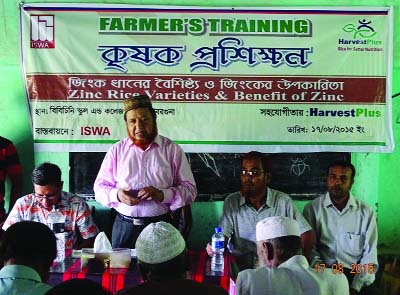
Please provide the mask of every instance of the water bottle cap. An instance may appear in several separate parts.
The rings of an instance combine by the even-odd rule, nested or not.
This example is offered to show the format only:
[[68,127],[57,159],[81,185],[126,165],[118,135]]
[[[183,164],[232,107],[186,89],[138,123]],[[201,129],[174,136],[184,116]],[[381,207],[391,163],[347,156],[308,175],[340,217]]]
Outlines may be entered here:
[[221,233],[222,231],[221,227],[215,227],[215,233]]

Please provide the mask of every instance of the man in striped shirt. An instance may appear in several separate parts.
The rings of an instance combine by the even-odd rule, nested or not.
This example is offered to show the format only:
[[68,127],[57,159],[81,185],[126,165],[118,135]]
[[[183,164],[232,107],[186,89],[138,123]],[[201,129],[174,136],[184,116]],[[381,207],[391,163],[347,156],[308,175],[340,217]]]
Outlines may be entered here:
[[[62,228],[52,228],[57,233],[64,233],[65,239],[65,249],[79,249],[89,247],[93,247],[94,239],[98,232],[98,229],[94,222],[87,204],[84,199],[62,190],[63,186],[63,182],[61,179],[61,170],[57,165],[50,163],[42,163],[33,170],[32,175],[32,180],[34,188],[34,192],[18,199],[9,214],[2,228],[6,230],[12,225],[23,220],[28,220],[43,223],[50,226],[49,216],[52,212],[57,211],[62,214],[63,218],[62,222],[56,223],[62,225]],[[82,238],[80,241],[79,234]]]

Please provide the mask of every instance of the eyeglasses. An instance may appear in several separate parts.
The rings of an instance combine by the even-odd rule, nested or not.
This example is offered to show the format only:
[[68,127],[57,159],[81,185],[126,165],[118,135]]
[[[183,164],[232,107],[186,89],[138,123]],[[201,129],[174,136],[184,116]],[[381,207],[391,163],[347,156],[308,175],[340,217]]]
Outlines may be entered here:
[[241,174],[242,176],[246,176],[247,175],[251,177],[255,177],[260,175],[265,172],[264,171],[258,170],[251,170],[249,171],[245,170],[241,170]]
[[52,201],[58,198],[58,196],[59,190],[58,190],[52,194],[42,195],[40,195],[35,192],[33,194],[37,199],[42,200],[46,199],[47,200]]

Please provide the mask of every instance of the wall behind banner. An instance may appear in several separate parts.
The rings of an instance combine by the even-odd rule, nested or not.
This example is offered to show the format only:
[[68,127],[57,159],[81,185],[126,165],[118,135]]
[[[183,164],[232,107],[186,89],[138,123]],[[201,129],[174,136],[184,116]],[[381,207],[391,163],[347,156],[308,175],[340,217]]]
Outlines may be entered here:
[[[45,161],[50,161],[56,163],[62,168],[64,177],[64,189],[68,190],[69,153],[35,153],[33,149],[33,142],[29,114],[29,107],[26,100],[20,66],[19,43],[19,0],[0,0],[0,131],[0,135],[9,138],[16,144],[24,168],[24,192],[28,193],[33,189],[30,180],[30,174],[35,164]],[[392,154],[352,153],[351,158],[357,169],[357,175],[353,190],[354,194],[371,205],[378,212],[379,245],[400,251],[400,215],[397,211],[400,206],[400,186],[396,185],[400,171],[400,150],[397,146]],[[357,6],[361,3],[365,6],[394,6],[394,15],[393,82],[392,95],[400,93],[400,0],[394,0],[313,0],[295,0],[282,2],[281,0],[252,0],[250,6],[279,6],[283,3],[288,6]],[[171,0],[103,1],[75,1],[61,0],[43,1],[37,0],[35,1],[24,1],[25,3],[44,2],[60,3],[64,2],[101,3],[115,3],[153,5],[249,6],[249,2],[245,0]],[[400,96],[393,99],[393,126],[395,142],[400,146]],[[195,210],[205,217],[215,220],[215,212],[208,213],[206,204],[201,204]],[[305,202],[296,202],[301,209]],[[221,210],[220,206],[213,206]]]

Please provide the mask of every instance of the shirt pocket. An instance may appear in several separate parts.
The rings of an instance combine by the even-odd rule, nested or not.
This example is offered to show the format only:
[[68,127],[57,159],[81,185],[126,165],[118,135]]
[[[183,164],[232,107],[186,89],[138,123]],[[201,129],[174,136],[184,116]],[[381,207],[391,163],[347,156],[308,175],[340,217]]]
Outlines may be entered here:
[[[170,165],[161,162],[161,163],[154,165],[153,168],[149,171],[150,177],[150,179],[146,179],[147,183],[147,185],[155,185],[160,186],[157,188],[165,188],[169,187],[174,184],[173,183],[173,173]],[[155,184],[152,182],[156,181],[156,183]]]
[[361,256],[363,250],[364,242],[365,239],[363,235],[351,232],[346,232],[342,237],[342,248],[344,252],[351,256]]

